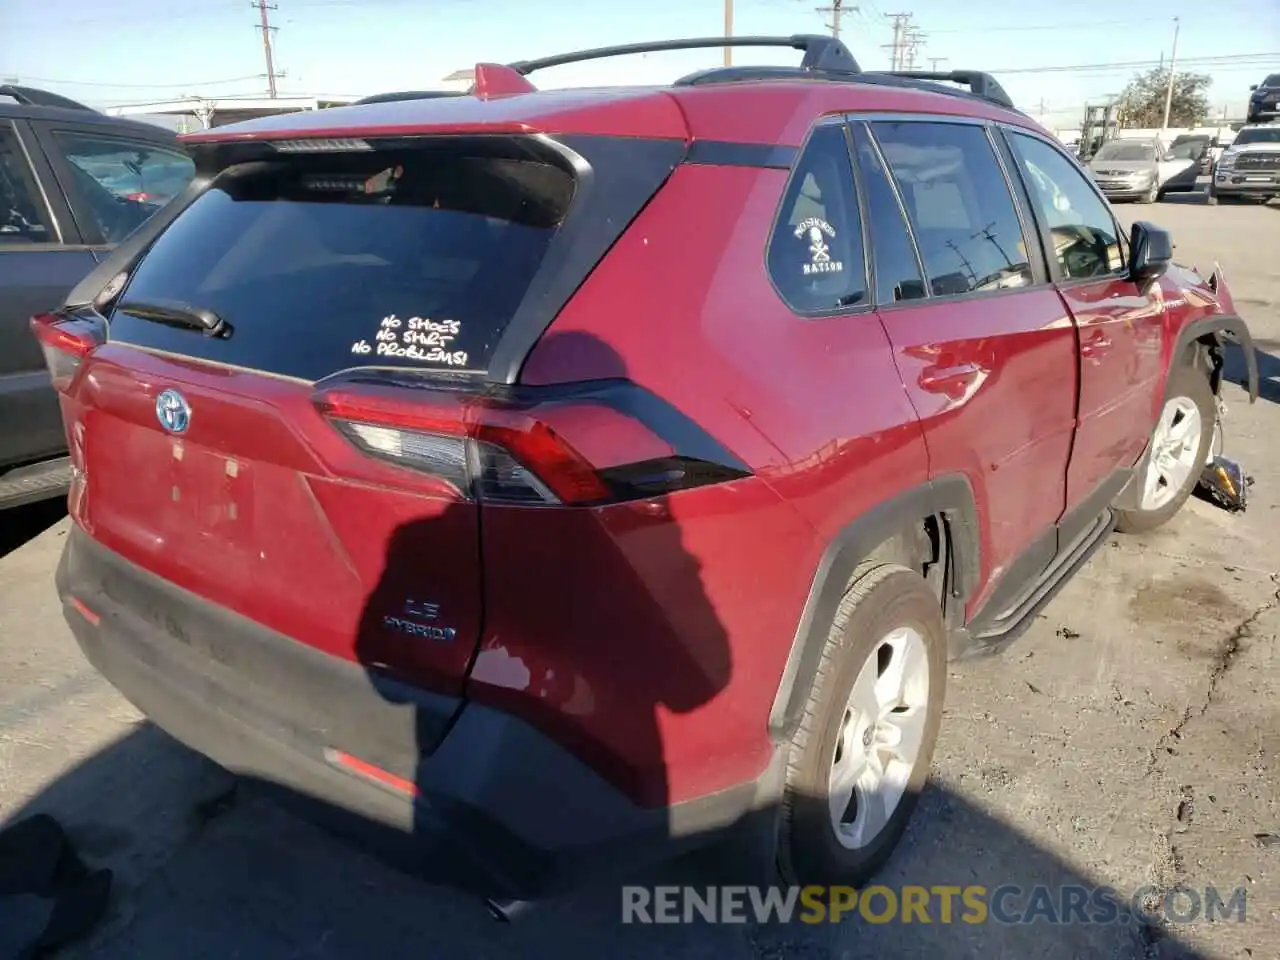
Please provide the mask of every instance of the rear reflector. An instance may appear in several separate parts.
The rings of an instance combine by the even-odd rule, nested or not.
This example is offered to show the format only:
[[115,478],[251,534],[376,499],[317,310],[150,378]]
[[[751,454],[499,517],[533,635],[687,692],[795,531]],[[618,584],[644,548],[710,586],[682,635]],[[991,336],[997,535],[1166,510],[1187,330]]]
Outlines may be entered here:
[[87,622],[96,627],[100,625],[100,616],[82,601],[75,597],[71,597],[69,603]]
[[31,326],[40,345],[55,388],[64,392],[75,377],[85,356],[106,340],[105,323],[99,315],[91,313],[43,314],[32,317]]
[[325,758],[329,763],[350,773],[409,797],[417,797],[420,792],[416,784],[344,752],[327,746],[324,751]]
[[[554,393],[515,390],[508,394],[479,394],[433,386],[409,378],[364,376],[339,379],[331,386],[319,384],[312,404],[361,453],[446,481],[462,498],[511,504],[589,506],[662,495],[692,487],[729,481],[748,475],[747,467],[690,422],[673,432],[671,412],[636,385],[624,382]],[[600,444],[600,418],[573,416],[588,406],[606,407],[650,440],[633,460],[618,451],[616,431],[609,436],[610,444]],[[564,426],[589,449],[609,451],[606,463],[594,463],[564,434]],[[653,457],[659,448],[669,455]],[[645,410],[661,413],[647,418]]]

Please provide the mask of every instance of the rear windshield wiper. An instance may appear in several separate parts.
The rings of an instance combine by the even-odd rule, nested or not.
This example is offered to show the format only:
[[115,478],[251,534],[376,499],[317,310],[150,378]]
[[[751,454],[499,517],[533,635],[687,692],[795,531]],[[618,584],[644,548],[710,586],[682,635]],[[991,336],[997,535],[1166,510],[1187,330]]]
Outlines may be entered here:
[[229,337],[232,331],[231,326],[214,311],[175,300],[157,300],[148,301],[126,300],[118,304],[116,309],[140,318],[179,327],[198,330],[210,337]]

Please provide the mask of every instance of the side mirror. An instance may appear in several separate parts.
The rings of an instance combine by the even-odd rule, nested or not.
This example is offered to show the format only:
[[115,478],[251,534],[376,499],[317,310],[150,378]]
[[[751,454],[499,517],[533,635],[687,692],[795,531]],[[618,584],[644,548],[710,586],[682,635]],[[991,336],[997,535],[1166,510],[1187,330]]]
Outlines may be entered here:
[[1137,221],[1132,227],[1130,240],[1131,258],[1129,269],[1129,277],[1132,281],[1141,285],[1156,279],[1163,275],[1172,261],[1173,251],[1171,236],[1168,232],[1147,221]]
[[1258,85],[1254,84],[1249,87],[1250,91],[1255,91],[1258,89]]

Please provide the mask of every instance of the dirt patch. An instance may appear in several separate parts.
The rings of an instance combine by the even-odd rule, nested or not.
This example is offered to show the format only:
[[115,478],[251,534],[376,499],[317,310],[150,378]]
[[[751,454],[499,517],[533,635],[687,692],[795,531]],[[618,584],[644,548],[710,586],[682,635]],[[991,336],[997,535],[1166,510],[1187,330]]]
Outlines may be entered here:
[[1247,615],[1248,610],[1212,582],[1192,577],[1179,577],[1174,579],[1148,581],[1138,588],[1129,604],[1129,612],[1139,623],[1162,622],[1182,623],[1210,621],[1225,624],[1236,623]]

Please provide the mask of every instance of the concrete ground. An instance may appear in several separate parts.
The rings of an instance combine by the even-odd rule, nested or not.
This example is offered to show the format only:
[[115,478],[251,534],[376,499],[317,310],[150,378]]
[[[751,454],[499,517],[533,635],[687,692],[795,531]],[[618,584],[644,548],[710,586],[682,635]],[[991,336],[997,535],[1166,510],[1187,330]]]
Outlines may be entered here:
[[[1251,407],[1238,386],[1228,386],[1227,450],[1256,478],[1248,513],[1234,516],[1194,499],[1165,530],[1143,537],[1115,537],[1049,607],[1027,636],[1001,658],[953,666],[933,784],[882,881],[893,884],[1110,885],[1126,896],[1145,885],[1159,895],[1178,886],[1247,891],[1246,921],[1158,926],[869,924],[855,917],[837,926],[621,926],[618,889],[607,887],[547,905],[513,927],[496,925],[476,899],[408,879],[251,794],[228,795],[229,777],[157,732],[87,667],[62,623],[51,578],[67,524],[56,505],[0,517],[0,626],[0,820],[42,809],[62,815],[89,856],[117,870],[118,889],[110,918],[94,937],[67,955],[100,958],[327,958],[419,954],[454,957],[615,957],[728,958],[905,956],[1043,958],[1280,957],[1280,800],[1277,795],[1280,664],[1275,653],[1280,555],[1280,450],[1272,443],[1280,412],[1280,207],[1210,207],[1187,197],[1181,202],[1119,208],[1124,219],[1147,218],[1173,230],[1179,258],[1207,270],[1219,259],[1262,352],[1263,397]],[[0,928],[0,957],[35,913]],[[680,880],[682,867],[670,867],[661,876]]]

